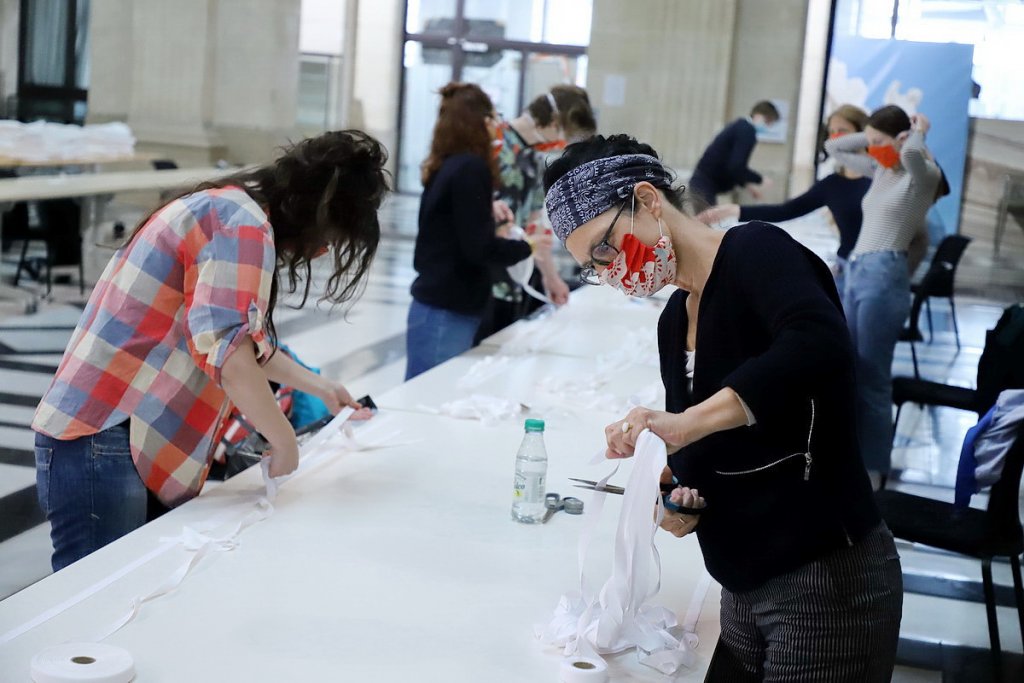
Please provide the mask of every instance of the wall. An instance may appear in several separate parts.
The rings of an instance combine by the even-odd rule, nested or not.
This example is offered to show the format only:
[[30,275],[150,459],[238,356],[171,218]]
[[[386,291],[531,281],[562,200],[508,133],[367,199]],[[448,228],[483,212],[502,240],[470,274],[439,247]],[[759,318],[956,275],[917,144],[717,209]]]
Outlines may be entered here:
[[[674,0],[642,0],[626,3],[615,0],[595,0],[589,55],[587,86],[598,115],[599,130],[603,133],[627,132],[652,145],[685,181],[706,144],[725,121],[737,0],[694,0],[685,4]],[[623,99],[615,90],[624,86]]]
[[182,0],[171,4],[162,0],[99,0],[92,3],[92,67],[89,100],[89,122],[126,120],[137,136],[141,151],[158,151],[184,164],[207,163],[223,157],[238,164],[265,161],[273,155],[275,147],[293,137],[298,75],[298,33],[300,0]]
[[[791,112],[787,143],[758,145],[750,164],[775,182],[767,198],[776,200],[784,196],[792,163],[793,141],[807,18],[807,0],[779,0],[769,3],[758,0],[637,0],[626,4],[617,0],[595,0],[587,87],[599,112],[599,127],[602,133],[628,132],[653,145],[685,180],[710,139],[726,122],[749,113],[750,106],[759,99],[778,98],[789,101]],[[615,102],[617,78],[624,77],[625,94],[623,103]]]
[[729,78],[727,113],[728,120],[747,115],[754,102],[765,99],[780,99],[788,102],[790,112],[786,141],[782,144],[758,143],[750,161],[750,166],[772,180],[773,185],[765,194],[765,201],[778,201],[787,196],[792,161],[801,72],[803,65],[808,0],[774,0],[770,3],[759,0],[738,0]]
[[398,114],[403,50],[404,0],[363,0],[359,3],[355,54],[353,96],[351,106],[349,127],[359,128],[378,138],[391,153],[389,168],[395,170],[398,133]]
[[6,111],[7,98],[16,93],[17,87],[18,52],[19,0],[0,0],[0,115],[12,115]]

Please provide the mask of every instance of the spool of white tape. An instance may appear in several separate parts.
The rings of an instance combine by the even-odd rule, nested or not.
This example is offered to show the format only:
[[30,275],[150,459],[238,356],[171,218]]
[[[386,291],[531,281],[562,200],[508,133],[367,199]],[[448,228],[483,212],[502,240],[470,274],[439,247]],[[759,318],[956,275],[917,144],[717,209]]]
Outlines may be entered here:
[[134,662],[129,652],[121,648],[100,643],[68,643],[49,648],[36,654],[31,661],[31,678],[36,683],[129,683],[135,676]]
[[563,661],[561,668],[561,675],[560,679],[562,683],[606,683],[608,679],[607,665],[603,660],[588,658],[574,658]]

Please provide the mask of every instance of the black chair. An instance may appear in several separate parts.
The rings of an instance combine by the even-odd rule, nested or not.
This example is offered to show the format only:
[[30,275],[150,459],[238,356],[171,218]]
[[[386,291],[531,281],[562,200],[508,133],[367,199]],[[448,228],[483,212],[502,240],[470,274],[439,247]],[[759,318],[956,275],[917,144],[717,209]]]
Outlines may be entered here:
[[910,313],[907,325],[900,334],[899,341],[910,343],[914,370],[914,378],[919,379],[920,375],[915,343],[923,341],[923,336],[920,330],[919,323],[921,309],[927,300],[932,283],[931,281],[939,277],[939,272],[930,268],[925,274],[921,282],[921,286],[912,287],[914,294]]
[[933,337],[933,327],[930,303],[930,298],[937,297],[948,298],[950,305],[957,348],[961,348],[954,299],[954,281],[957,268],[970,239],[960,235],[948,235],[940,242],[932,259],[925,277],[911,288],[915,296],[920,293],[924,298],[926,308],[929,331],[929,343]]
[[39,225],[33,228],[28,221],[28,212],[24,211],[24,219],[4,224],[4,240],[22,240],[22,247],[13,285],[18,286],[24,271],[36,279],[41,275],[28,258],[28,248],[31,241],[42,241],[45,247],[45,255],[39,268],[45,270],[46,294],[50,294],[52,290],[52,270],[54,266],[77,265],[80,294],[84,295],[85,287],[81,231],[81,208],[73,199],[58,199],[37,202]]
[[1006,458],[1000,479],[993,485],[986,510],[957,508],[953,504],[891,490],[878,491],[875,495],[883,517],[895,537],[980,559],[991,648],[997,672],[1000,665],[1001,655],[991,563],[994,557],[1008,557],[1012,568],[1015,598],[1022,636],[1024,638],[1024,584],[1022,580],[1020,556],[1024,551],[1024,539],[1019,512],[1019,490],[1024,462],[1024,423],[1018,430],[1017,437]]
[[920,405],[941,406],[975,412],[980,416],[990,409],[1002,390],[1024,388],[1024,306],[1016,304],[1007,308],[994,328],[986,333],[986,343],[979,361],[975,389],[934,382],[914,377],[894,377],[893,382],[893,401],[897,408],[894,424],[894,436],[903,405],[908,402]]

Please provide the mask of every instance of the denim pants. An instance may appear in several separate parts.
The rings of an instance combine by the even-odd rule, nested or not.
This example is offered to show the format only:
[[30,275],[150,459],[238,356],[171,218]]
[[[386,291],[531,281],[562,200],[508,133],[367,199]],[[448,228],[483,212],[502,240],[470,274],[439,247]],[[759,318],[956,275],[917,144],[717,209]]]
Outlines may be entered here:
[[71,440],[59,440],[39,433],[35,434],[35,450],[38,501],[51,525],[51,538],[54,549],[51,562],[53,570],[57,571],[141,526],[147,521],[147,490],[136,469],[130,452],[128,424],[123,423],[94,434]]
[[857,358],[857,430],[862,458],[867,469],[884,473],[889,472],[893,437],[892,398],[892,366],[895,347],[910,310],[910,288],[906,252],[885,251],[863,254],[852,260],[847,271],[843,303]]
[[844,297],[846,276],[850,266],[850,260],[836,255],[834,264],[832,268],[834,278],[837,290],[841,298]]
[[414,299],[409,310],[407,322],[407,366],[405,379],[408,380],[472,348],[475,334],[481,322],[481,315],[467,315],[427,305]]

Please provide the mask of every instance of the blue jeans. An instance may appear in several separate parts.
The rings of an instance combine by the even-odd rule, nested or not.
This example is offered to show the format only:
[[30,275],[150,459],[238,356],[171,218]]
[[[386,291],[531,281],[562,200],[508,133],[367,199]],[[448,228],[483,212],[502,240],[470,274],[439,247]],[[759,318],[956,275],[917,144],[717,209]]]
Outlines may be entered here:
[[846,275],[849,271],[850,263],[847,258],[836,256],[836,260],[833,269],[833,274],[837,290],[841,298],[845,298],[845,287]]
[[147,521],[147,490],[136,469],[130,451],[128,425],[121,424],[92,435],[70,440],[60,440],[37,433],[35,439],[38,501],[51,525],[51,538],[54,549],[51,562],[53,570],[57,571],[141,526]]
[[405,379],[408,380],[472,348],[475,334],[481,322],[481,315],[467,315],[427,305],[414,299],[409,310],[407,322],[407,367]]
[[895,347],[910,310],[910,287],[906,253],[887,251],[861,255],[850,262],[847,272],[843,302],[849,328],[857,357],[857,430],[862,458],[867,469],[884,473],[890,469],[893,434],[892,403],[892,365]]

